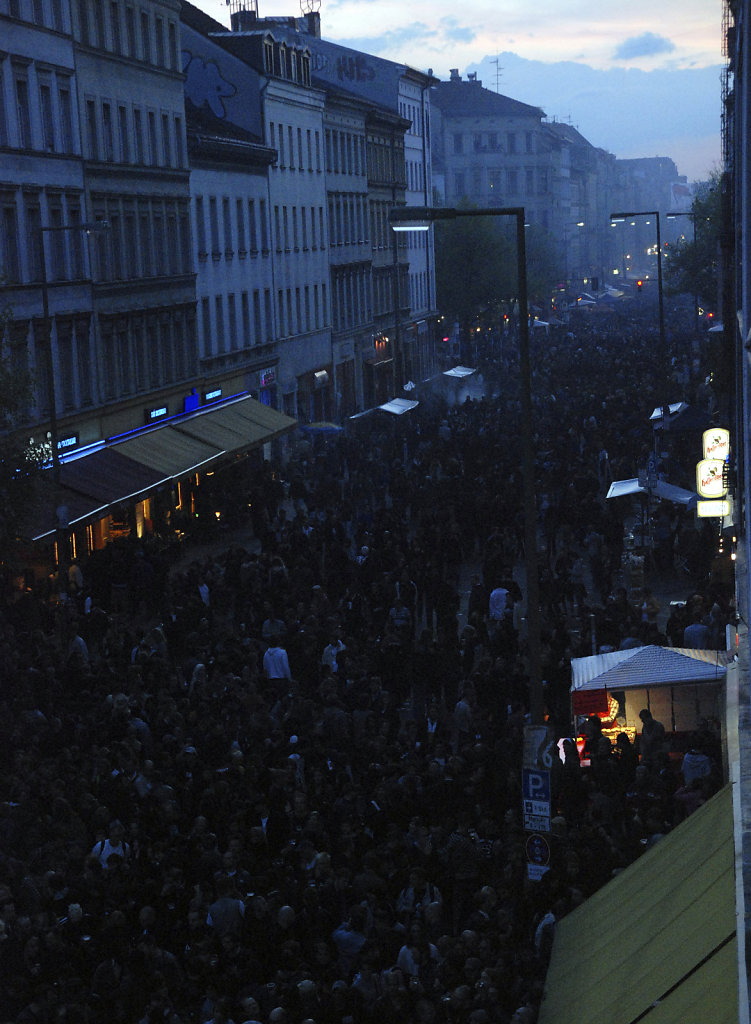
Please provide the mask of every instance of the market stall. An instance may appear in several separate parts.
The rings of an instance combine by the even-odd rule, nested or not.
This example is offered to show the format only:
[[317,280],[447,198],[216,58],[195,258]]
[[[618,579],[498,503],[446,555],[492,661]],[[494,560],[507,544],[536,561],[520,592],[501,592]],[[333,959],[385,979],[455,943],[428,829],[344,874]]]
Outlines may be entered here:
[[668,734],[685,734],[695,731],[702,720],[721,720],[726,670],[731,655],[724,651],[683,649],[647,646],[572,659],[571,705],[574,722],[578,724],[591,715],[597,715],[603,723],[603,732],[614,742],[619,732],[626,732],[632,739],[640,728],[639,711],[645,707],[664,725]]

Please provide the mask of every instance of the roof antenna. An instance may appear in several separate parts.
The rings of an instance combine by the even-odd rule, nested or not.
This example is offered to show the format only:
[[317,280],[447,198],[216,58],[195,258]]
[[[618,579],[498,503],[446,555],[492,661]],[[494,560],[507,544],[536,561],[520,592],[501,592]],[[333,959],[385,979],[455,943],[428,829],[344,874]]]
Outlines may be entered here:
[[490,61],[490,63],[495,65],[496,71],[495,70],[496,86],[496,93],[499,94],[499,85],[503,70],[500,64],[498,56]]

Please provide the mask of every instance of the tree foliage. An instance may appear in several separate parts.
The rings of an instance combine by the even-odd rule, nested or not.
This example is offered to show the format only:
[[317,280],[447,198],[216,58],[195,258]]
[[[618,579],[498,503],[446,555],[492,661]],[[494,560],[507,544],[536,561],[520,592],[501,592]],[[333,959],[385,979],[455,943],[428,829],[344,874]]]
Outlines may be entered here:
[[[5,347],[0,347],[0,558],[7,562],[12,544],[22,532],[37,499],[37,487],[43,464],[50,458],[49,443],[30,445],[27,438],[19,430],[27,415],[33,388],[33,377],[27,372],[21,372],[10,365]],[[3,338],[10,311],[6,309],[0,313],[0,343]]]
[[689,294],[697,297],[701,305],[713,309],[717,308],[720,252],[719,243],[722,223],[721,212],[721,192],[719,179],[716,175],[693,200],[690,215],[685,216],[685,227],[682,240],[668,247],[665,269],[665,290],[667,294]]

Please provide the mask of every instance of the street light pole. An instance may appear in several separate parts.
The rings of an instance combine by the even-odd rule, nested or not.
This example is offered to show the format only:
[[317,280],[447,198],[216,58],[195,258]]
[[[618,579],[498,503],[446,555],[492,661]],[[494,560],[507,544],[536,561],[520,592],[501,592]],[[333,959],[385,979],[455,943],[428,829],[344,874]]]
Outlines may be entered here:
[[52,326],[49,307],[49,287],[45,249],[45,234],[55,232],[80,231],[87,235],[95,231],[107,231],[110,225],[105,220],[89,223],[77,223],[65,225],[43,225],[39,227],[39,245],[43,319],[46,345],[45,350],[45,367],[48,393],[50,433],[52,457],[53,480],[56,485],[60,480],[60,462],[59,457],[57,411],[55,387],[55,373],[52,349]]
[[668,392],[669,366],[667,339],[665,323],[662,266],[662,255],[659,211],[638,211],[634,212],[618,212],[610,214],[610,221],[614,222],[642,216],[654,217],[656,222],[658,309],[661,369],[663,397],[661,404],[662,412],[663,438],[667,430],[669,421],[669,396]]
[[541,643],[537,533],[537,509],[536,505],[534,431],[532,410],[530,344],[525,230],[525,212],[524,207],[464,209],[455,209],[439,207],[395,207],[390,210],[389,220],[394,231],[427,230],[434,221],[473,217],[493,216],[512,217],[516,222],[516,243],[519,320],[519,356],[521,391],[521,456],[524,487],[525,566],[527,599],[527,630],[529,677],[529,706],[531,723],[540,725],[544,723],[544,706],[542,686],[540,649]]

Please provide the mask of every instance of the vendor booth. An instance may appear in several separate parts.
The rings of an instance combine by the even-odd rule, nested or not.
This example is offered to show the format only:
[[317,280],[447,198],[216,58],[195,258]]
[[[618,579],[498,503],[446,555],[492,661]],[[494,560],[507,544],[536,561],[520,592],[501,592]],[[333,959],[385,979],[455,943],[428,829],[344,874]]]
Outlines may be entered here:
[[698,728],[701,721],[722,720],[726,667],[732,655],[724,651],[683,649],[647,646],[572,659],[571,705],[574,722],[596,714],[603,722],[603,733],[614,742],[619,732],[626,732],[632,740],[640,728],[639,711],[646,707],[664,726],[668,734],[689,734]]

